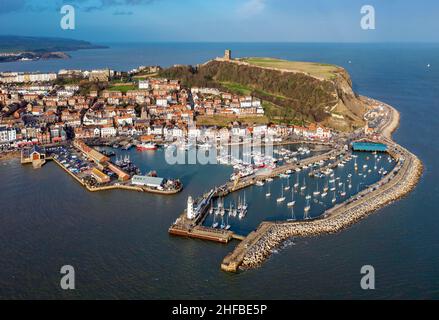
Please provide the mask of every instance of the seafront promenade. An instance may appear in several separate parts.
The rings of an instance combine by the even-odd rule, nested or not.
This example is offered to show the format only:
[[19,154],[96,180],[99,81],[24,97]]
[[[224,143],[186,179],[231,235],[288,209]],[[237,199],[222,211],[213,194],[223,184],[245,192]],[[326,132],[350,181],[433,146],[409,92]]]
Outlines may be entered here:
[[284,241],[292,237],[299,237],[314,236],[338,232],[346,228],[380,208],[408,194],[416,185],[422,173],[423,168],[420,160],[409,151],[391,140],[391,135],[399,125],[399,113],[393,107],[385,105],[388,110],[388,117],[381,126],[382,140],[388,144],[392,156],[397,160],[397,164],[393,170],[381,180],[344,202],[326,211],[321,217],[311,220],[296,222],[263,222],[257,230],[253,232],[235,248],[235,250],[225,257],[221,265],[221,269],[228,272],[236,272],[239,268],[248,269],[260,266],[270,255],[273,249],[277,248]]

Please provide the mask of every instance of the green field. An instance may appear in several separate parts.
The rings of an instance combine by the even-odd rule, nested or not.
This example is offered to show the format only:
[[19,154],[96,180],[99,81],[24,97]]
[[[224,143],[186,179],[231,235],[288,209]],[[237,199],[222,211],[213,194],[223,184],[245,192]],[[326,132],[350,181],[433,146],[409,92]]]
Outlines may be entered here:
[[131,85],[127,84],[129,85],[114,85],[107,88],[107,90],[112,91],[119,91],[125,93],[130,90],[136,90],[137,88],[137,86],[135,85]]
[[270,58],[256,58],[245,58],[240,60],[256,66],[271,68],[276,69],[281,69],[293,71],[306,73],[319,78],[329,79],[333,78],[335,73],[340,69],[334,65],[317,63],[307,62],[302,62],[292,61]]

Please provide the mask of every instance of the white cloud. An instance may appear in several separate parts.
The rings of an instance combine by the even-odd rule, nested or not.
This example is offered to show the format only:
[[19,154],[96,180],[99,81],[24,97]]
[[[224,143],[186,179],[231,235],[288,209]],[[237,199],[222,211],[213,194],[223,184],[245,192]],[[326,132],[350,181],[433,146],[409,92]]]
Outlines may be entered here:
[[246,2],[241,5],[238,9],[238,14],[243,15],[247,17],[252,16],[259,14],[263,12],[266,6],[266,0],[246,0]]

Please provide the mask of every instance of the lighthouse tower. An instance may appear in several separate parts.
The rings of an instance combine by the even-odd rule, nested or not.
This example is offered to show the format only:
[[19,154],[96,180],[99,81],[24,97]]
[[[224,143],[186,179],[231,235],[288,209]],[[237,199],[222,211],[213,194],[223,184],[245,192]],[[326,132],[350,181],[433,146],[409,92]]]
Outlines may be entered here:
[[187,218],[191,220],[195,218],[194,206],[193,205],[193,200],[191,196],[189,196],[187,202]]

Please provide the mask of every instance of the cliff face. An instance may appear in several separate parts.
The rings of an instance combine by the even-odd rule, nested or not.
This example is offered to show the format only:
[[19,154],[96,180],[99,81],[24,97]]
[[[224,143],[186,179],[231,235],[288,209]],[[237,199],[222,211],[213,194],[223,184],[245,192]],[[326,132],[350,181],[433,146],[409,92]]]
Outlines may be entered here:
[[236,61],[221,61],[215,60],[196,67],[178,66],[163,70],[159,76],[180,79],[184,85],[206,87],[214,87],[243,94],[250,94],[262,100],[266,113],[270,120],[275,122],[305,124],[311,122],[318,122],[335,129],[346,131],[363,125],[362,118],[364,111],[361,103],[353,91],[350,77],[344,69],[338,68],[328,79],[323,79],[301,72],[289,71],[256,66]]
[[324,120],[324,124],[336,129],[344,131],[348,131],[365,125],[363,118],[364,114],[366,111],[365,107],[359,98],[354,92],[352,88],[352,82],[350,77],[346,70],[340,68],[333,80],[334,88],[337,98],[337,102],[336,106],[329,109],[328,117]]

